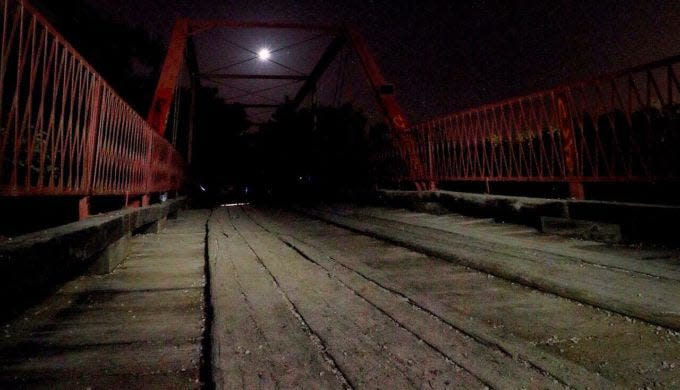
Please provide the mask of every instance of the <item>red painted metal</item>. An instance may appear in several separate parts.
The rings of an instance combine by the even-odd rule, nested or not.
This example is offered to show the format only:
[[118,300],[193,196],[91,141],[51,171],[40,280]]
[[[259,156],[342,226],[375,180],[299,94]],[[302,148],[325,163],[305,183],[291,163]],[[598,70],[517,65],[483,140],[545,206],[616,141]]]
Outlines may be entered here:
[[409,126],[406,118],[401,108],[397,102],[393,94],[381,94],[379,89],[383,86],[388,85],[369,49],[363,38],[354,27],[347,26],[347,34],[360,60],[373,92],[376,96],[379,103],[389,121],[389,125],[394,129],[401,131],[407,130]]
[[583,182],[645,182],[676,181],[680,179],[680,86],[678,75],[680,68],[680,56],[670,58],[592,79],[455,113],[421,123],[403,134],[418,146],[415,158],[423,164],[424,170],[418,174],[399,163],[395,156],[399,151],[388,147],[379,156],[386,181],[456,181],[559,182],[568,183],[573,198],[584,198]]
[[[382,93],[383,87],[388,85],[367,44],[357,29],[351,26],[347,26],[345,32],[360,60],[372,91],[388,122],[393,134],[393,145],[399,152],[399,161],[405,164],[409,177],[419,178],[426,177],[422,161],[417,158],[417,147],[414,139],[407,134],[409,124],[393,93]],[[429,181],[415,180],[418,189],[432,189],[432,184],[423,188],[423,183],[432,183]]]
[[[394,142],[400,152],[400,156],[409,170],[409,176],[419,177],[424,175],[422,163],[417,159],[416,145],[411,138],[405,135],[409,127],[407,120],[393,93],[385,93],[385,87],[389,86],[363,38],[355,28],[350,26],[342,27],[337,26],[294,23],[266,22],[248,22],[224,20],[199,20],[181,19],[176,22],[154,99],[147,120],[160,134],[164,132],[172,101],[187,46],[192,36],[198,33],[217,28],[249,29],[256,28],[287,29],[296,29],[314,31],[323,31],[336,36],[324,53],[310,75],[277,75],[219,74],[202,74],[195,72],[202,78],[284,79],[304,80],[305,82],[293,100],[292,107],[297,107],[307,95],[314,89],[316,84],[342,46],[349,42],[357,54],[361,62],[370,86],[378,104],[384,113],[394,134]],[[423,188],[423,182],[417,182],[418,188]],[[261,105],[248,105],[255,108]],[[432,188],[431,184],[426,188]]]
[[[189,43],[192,36],[201,32],[217,28],[246,29],[259,28],[282,29],[292,29],[314,31],[323,31],[331,33],[340,31],[337,27],[322,25],[294,23],[270,22],[253,22],[222,20],[177,19],[170,38],[168,51],[162,68],[160,77],[147,118],[152,127],[160,134],[164,134],[173,100],[175,90],[185,58],[186,50],[194,47]],[[300,75],[258,75],[236,74],[199,74],[201,78],[223,78],[264,79],[282,79],[305,80],[308,76]],[[196,68],[193,73],[199,73]]]
[[184,60],[187,47],[187,41],[189,34],[189,21],[186,19],[178,19],[174,26],[158,84],[147,116],[147,120],[156,131],[162,136],[165,131],[174,96],[175,88],[178,81]]
[[1,4],[0,45],[0,196],[53,195],[67,195],[76,196],[142,194],[179,189],[183,185],[186,165],[181,157],[148,123],[126,104],[83,58],[75,51],[53,27],[25,1],[5,0]]
[[79,213],[79,220],[83,220],[89,217],[90,213],[90,196],[86,196],[79,199],[79,203],[78,207]]
[[201,87],[201,83],[199,75],[199,67],[194,42],[192,37],[187,38],[187,66],[190,76],[190,90],[189,113],[187,152],[187,162],[191,164],[192,160],[194,137],[194,131],[196,124],[196,117],[198,100],[198,92]]

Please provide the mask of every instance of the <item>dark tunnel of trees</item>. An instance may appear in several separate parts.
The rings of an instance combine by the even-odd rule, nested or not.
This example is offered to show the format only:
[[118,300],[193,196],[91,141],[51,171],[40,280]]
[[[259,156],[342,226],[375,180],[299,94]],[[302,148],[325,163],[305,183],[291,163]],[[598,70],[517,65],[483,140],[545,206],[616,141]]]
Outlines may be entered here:
[[336,196],[349,189],[365,189],[371,185],[372,172],[370,139],[385,138],[387,127],[381,124],[369,127],[365,116],[350,104],[345,104],[339,107],[316,106],[294,110],[288,105],[281,106],[274,114],[270,121],[256,128],[252,128],[241,105],[235,104],[222,106],[213,91],[212,104],[202,101],[198,117],[199,132],[196,139],[194,165],[198,187],[203,187],[215,201],[272,200],[295,200]]

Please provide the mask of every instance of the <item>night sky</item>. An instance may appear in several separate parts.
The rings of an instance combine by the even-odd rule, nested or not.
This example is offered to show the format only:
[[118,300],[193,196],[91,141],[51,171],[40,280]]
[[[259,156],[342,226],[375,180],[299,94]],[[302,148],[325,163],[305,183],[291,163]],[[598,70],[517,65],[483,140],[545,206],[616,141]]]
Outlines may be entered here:
[[[208,0],[91,0],[95,7],[122,20],[143,27],[166,42],[175,17],[212,18],[266,21],[290,21],[312,23],[353,23],[360,29],[376,57],[387,79],[395,84],[398,98],[407,114],[415,121],[503,98],[547,88],[558,84],[663,58],[680,52],[680,1],[667,0],[627,1],[570,1],[566,0],[544,1],[392,1],[236,0],[230,1]],[[280,32],[258,30],[247,33],[217,32],[205,35],[198,44],[202,71],[226,65],[235,58],[252,55],[236,47],[234,43],[254,51],[265,45],[274,49],[311,37]],[[295,53],[280,52],[274,59],[291,69],[252,61],[233,71],[248,73],[266,72],[275,73],[305,72],[312,68],[327,39],[319,38]],[[281,99],[283,94],[294,94],[296,86],[259,93],[260,102]],[[226,97],[237,97],[240,91],[267,88],[251,83],[234,88],[223,86],[219,92]]]

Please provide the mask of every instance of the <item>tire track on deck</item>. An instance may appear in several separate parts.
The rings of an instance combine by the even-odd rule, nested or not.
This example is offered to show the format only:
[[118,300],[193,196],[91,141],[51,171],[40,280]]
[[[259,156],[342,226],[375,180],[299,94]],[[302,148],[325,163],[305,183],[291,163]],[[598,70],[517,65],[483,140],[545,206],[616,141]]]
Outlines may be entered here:
[[[455,263],[548,294],[636,319],[654,326],[662,326],[671,330],[680,329],[677,306],[673,300],[677,286],[671,285],[674,280],[641,274],[639,278],[634,277],[638,272],[624,272],[615,268],[597,267],[572,259],[567,262],[551,261],[527,253],[519,252],[508,244],[494,243],[474,243],[480,239],[429,227],[357,215],[344,214],[331,210],[298,209],[297,213],[358,234],[370,237],[432,257]],[[429,232],[446,233],[445,242],[448,247],[456,246],[457,250],[451,251],[432,239]],[[576,267],[588,267],[602,272],[587,283],[583,282],[585,274]],[[606,289],[591,290],[591,286],[596,283],[608,285]],[[622,275],[630,277],[624,282],[617,278]],[[522,269],[515,265],[527,260]],[[563,283],[564,278],[574,281],[571,283]],[[497,256],[496,262],[485,260]],[[544,272],[549,264],[551,272]],[[618,290],[616,294],[612,293],[614,287]],[[634,290],[641,292],[636,297]],[[398,230],[401,235],[393,235]],[[536,270],[538,264],[542,269]],[[641,294],[646,291],[644,299]]]
[[[424,384],[433,385],[427,380],[420,384],[416,383],[412,377],[414,372],[411,366],[419,360],[404,359],[398,356],[396,352],[384,347],[389,341],[381,340],[382,331],[372,335],[363,332],[358,337],[362,344],[367,346],[376,353],[377,357],[382,355],[390,358],[384,360],[389,364],[391,363],[395,370],[414,388],[422,388]],[[439,354],[436,348],[431,348],[424,340],[390,316],[386,315],[386,322],[391,326],[402,331],[418,343],[428,345],[423,351],[430,353],[435,352],[432,358],[456,372],[463,372],[485,388],[495,387],[470,371],[459,365],[445,355]],[[345,290],[354,297],[358,297],[369,307],[376,310],[380,313],[385,314],[383,310],[361,296],[356,290],[351,288],[329,273],[322,267],[312,262],[313,266],[321,270],[341,288]],[[284,248],[291,248],[295,256],[300,256],[306,262],[310,261],[289,246],[276,235],[262,227],[241,209],[242,214],[248,218],[256,228],[262,231],[275,242],[280,242]],[[345,317],[345,322],[351,323],[359,330],[367,324],[361,324],[352,317]],[[365,320],[374,321],[377,326],[382,323],[381,319],[369,317]],[[321,296],[319,298],[330,308],[335,306]],[[502,388],[513,388],[508,385]],[[392,332],[389,328],[385,330]],[[445,384],[448,388],[449,383]]]
[[204,269],[205,281],[203,289],[204,298],[203,303],[205,319],[201,345],[200,380],[202,388],[208,390],[212,390],[216,388],[213,369],[213,340],[212,335],[214,320],[214,309],[212,304],[211,279],[211,275],[209,255],[209,235],[210,231],[209,226],[214,211],[212,208],[204,223]]
[[[228,237],[221,227],[224,221],[218,213],[215,216],[217,227],[211,232],[209,228],[210,222],[210,217],[208,221],[206,240],[207,247],[206,252],[209,259],[211,255],[221,259],[222,249],[220,243],[219,232]],[[249,309],[246,316],[249,322],[255,329],[257,334],[266,342],[266,338],[259,327],[253,313],[252,307],[249,303],[242,286],[238,278],[238,272],[232,260],[230,258],[233,278],[236,283],[238,292],[241,298]],[[243,362],[239,359],[233,359],[237,362],[236,367],[242,387],[247,383],[244,366]],[[224,377],[227,376],[221,368],[213,368],[214,373],[213,382],[218,382],[220,387],[224,386]],[[214,357],[219,359],[222,353],[220,349],[222,342],[218,341],[213,343],[216,349]],[[280,388],[279,384],[273,375],[268,376],[272,381],[275,388]],[[208,240],[211,238],[210,233],[214,233],[212,246]],[[209,247],[213,247],[213,254],[208,251]],[[273,362],[268,359],[267,361],[271,367]],[[217,267],[214,263],[210,262],[210,266]],[[215,381],[215,377],[219,374],[218,381]],[[213,328],[214,333],[218,331],[217,328]],[[211,215],[215,214],[213,208]],[[219,338],[215,333],[215,339]],[[219,295],[216,290],[215,296]]]
[[293,241],[298,241],[317,250],[337,265],[367,281],[376,287],[391,294],[395,299],[405,302],[413,309],[427,314],[431,318],[464,336],[469,338],[489,349],[494,349],[513,361],[517,361],[522,365],[530,365],[535,372],[537,376],[544,376],[551,381],[560,383],[564,387],[570,387],[567,383],[527,360],[521,358],[492,341],[478,337],[476,334],[467,332],[446,320],[430,310],[417,304],[401,292],[384,285],[372,278],[343,264],[312,245],[296,238],[282,235],[271,230],[255,219],[245,208],[242,212],[255,224],[263,230],[275,237],[302,257],[324,270],[335,280],[392,321],[396,325],[427,345],[449,363],[461,368],[487,386],[494,388],[502,387],[508,387],[508,383],[502,383],[505,381],[491,379],[483,372],[453,356],[421,336],[407,325],[374,302],[356,288],[351,286],[335,275],[333,270],[322,264]]
[[[236,265],[231,257],[228,255],[232,271],[234,275],[234,279],[238,287],[239,292],[248,309],[248,317],[258,335],[263,339],[267,349],[271,351],[272,347],[270,342],[260,327],[254,315],[255,309],[246,294]],[[275,388],[281,388],[278,378],[276,376],[272,376]],[[270,366],[275,366],[274,362],[268,358],[266,359]],[[217,241],[216,246],[219,252],[219,241]],[[223,231],[220,232],[227,237],[229,236]],[[241,372],[246,371],[242,369]]]
[[[535,354],[519,346],[517,342],[506,342],[486,333],[484,330],[474,329],[470,326],[458,324],[417,303],[403,293],[358,270],[351,267],[326,254],[323,250],[312,244],[294,236],[280,234],[271,230],[255,219],[245,208],[243,213],[258,226],[298,253],[304,258],[325,270],[346,287],[419,339],[425,342],[439,353],[450,359],[483,382],[489,384],[489,378],[479,378],[480,373],[471,371],[475,369],[450,356],[440,349],[432,345],[391,315],[333,274],[333,270],[326,267],[306,253],[299,245],[299,242],[317,251],[342,268],[368,282],[378,288],[392,294],[395,298],[407,303],[415,310],[426,313],[436,321],[449,327],[487,348],[498,351],[507,357],[521,364],[530,366],[534,370],[565,387],[579,386],[584,388],[591,387],[613,386],[613,384],[599,375],[595,375],[584,368],[566,361],[541,353]],[[558,366],[568,366],[570,373],[554,372],[546,367],[545,361],[552,361],[547,365]],[[488,274],[478,270],[473,271],[483,274]]]
[[339,366],[332,355],[328,353],[327,344],[308,324],[296,306],[281,287],[278,279],[268,268],[243,234],[241,233],[233,222],[233,218],[229,209],[227,210],[229,222],[235,231],[253,254],[262,268],[270,276],[278,291],[284,299],[294,317],[297,319],[305,333],[306,333],[321,355],[323,359],[330,367],[336,378],[341,385],[346,388],[351,389],[355,388],[348,377]]

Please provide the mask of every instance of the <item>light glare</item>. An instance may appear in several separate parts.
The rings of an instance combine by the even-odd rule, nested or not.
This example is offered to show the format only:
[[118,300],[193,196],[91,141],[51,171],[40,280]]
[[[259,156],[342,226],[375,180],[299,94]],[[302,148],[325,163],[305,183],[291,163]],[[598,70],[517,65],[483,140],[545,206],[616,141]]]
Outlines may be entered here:
[[263,48],[258,51],[258,58],[263,61],[268,60],[270,57],[271,54],[268,48]]

